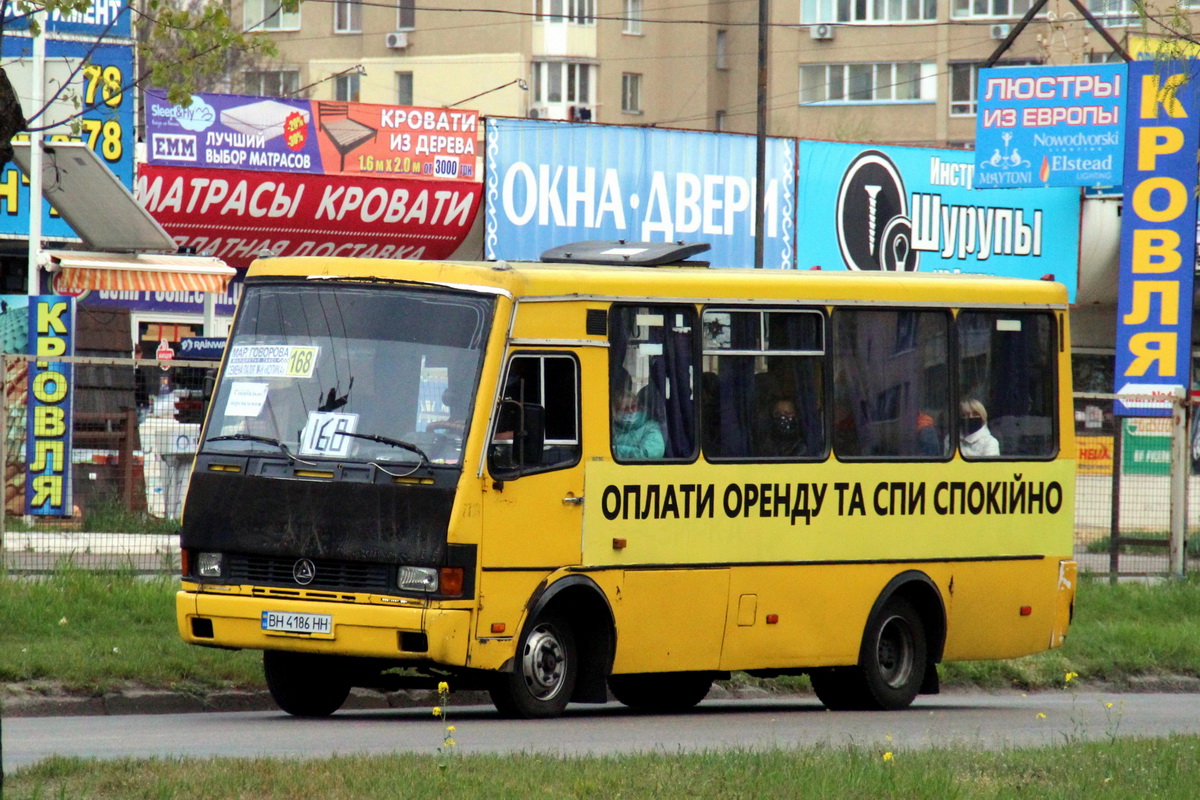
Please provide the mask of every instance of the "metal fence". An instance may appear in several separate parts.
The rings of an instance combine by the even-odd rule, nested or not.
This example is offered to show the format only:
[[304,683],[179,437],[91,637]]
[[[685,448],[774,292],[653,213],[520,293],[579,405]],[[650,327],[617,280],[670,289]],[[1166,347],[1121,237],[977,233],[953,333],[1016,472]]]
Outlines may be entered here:
[[[169,361],[57,356],[48,359],[74,372],[69,382],[70,460],[54,469],[54,458],[61,452],[49,447],[27,453],[31,425],[43,424],[36,415],[32,424],[28,414],[29,376],[36,356],[5,354],[2,362],[3,394],[0,404],[3,433],[0,446],[4,468],[4,501],[0,509],[0,531],[6,568],[15,571],[44,571],[66,562],[82,566],[154,571],[175,569],[178,561],[178,523],[215,364],[208,361]],[[47,509],[30,508],[27,489],[29,459],[61,475],[65,486],[60,513],[36,513]],[[53,430],[57,417],[50,415],[44,425]]]
[[[0,452],[3,456],[5,497],[0,510],[0,543],[6,567],[12,571],[47,571],[65,562],[81,566],[126,569],[142,572],[173,571],[178,565],[178,522],[202,419],[204,398],[210,393],[214,362],[144,360],[83,357],[57,358],[73,366],[72,433],[69,513],[48,516],[31,514],[25,503],[28,371],[32,356],[4,355],[0,419],[5,420]],[[1172,417],[1121,419],[1112,414],[1112,394],[1077,393],[1075,400],[1079,455],[1075,500],[1075,553],[1085,572],[1116,577],[1180,574],[1197,566],[1185,544],[1200,524],[1200,501],[1187,503],[1188,495],[1200,498],[1200,448],[1193,449],[1186,400],[1174,400]]]

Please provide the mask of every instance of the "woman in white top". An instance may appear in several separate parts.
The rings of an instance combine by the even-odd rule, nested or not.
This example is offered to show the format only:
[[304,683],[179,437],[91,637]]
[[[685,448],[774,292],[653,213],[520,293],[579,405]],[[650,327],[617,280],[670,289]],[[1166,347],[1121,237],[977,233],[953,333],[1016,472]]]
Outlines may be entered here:
[[977,457],[1000,456],[998,440],[990,433],[987,424],[987,411],[980,401],[974,398],[961,401],[960,407],[960,451],[964,456]]

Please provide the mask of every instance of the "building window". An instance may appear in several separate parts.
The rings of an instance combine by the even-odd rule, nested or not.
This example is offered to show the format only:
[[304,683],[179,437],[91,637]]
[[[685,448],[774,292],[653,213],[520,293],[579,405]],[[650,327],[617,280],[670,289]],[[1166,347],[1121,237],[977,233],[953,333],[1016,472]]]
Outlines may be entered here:
[[356,71],[351,73],[337,76],[335,84],[335,100],[342,102],[360,102],[360,76]]
[[244,30],[271,31],[299,30],[301,26],[301,17],[299,8],[293,12],[283,10],[281,6],[281,0],[246,0],[244,7]]
[[[951,91],[950,116],[975,116],[977,112],[978,70],[982,67],[981,63],[950,63]],[[996,66],[1014,66],[1034,64],[1039,63],[1034,60],[1012,60],[1002,62]]]
[[397,30],[410,30],[415,29],[415,13],[416,9],[415,0],[398,0],[398,5]]
[[[937,0],[801,0],[801,25],[832,23],[866,23],[935,21],[937,17]],[[1025,2],[1027,7],[1029,0],[1012,0]],[[955,0],[955,2],[967,2],[970,0]]]
[[715,68],[723,70],[728,68],[728,54],[727,49],[728,45],[727,38],[728,40],[727,31],[723,30],[716,31],[715,56]]
[[[1140,25],[1140,17],[1136,0],[1089,0],[1088,5],[1094,16],[1104,19],[1106,25],[1115,26]],[[1196,4],[1185,1],[1178,4],[1181,8]]]
[[360,33],[362,29],[362,6],[359,0],[336,0],[334,7],[334,33]]
[[595,0],[535,0],[535,8],[534,17],[535,21],[555,23],[569,22],[573,24],[592,25],[595,21]]
[[396,72],[397,105],[408,106],[413,105],[413,72]]
[[642,114],[641,97],[641,90],[642,74],[624,73],[622,77],[622,113],[637,114]]
[[930,102],[936,99],[936,65],[932,63],[899,62],[886,63],[806,65],[800,67],[800,105],[829,103],[883,103]]
[[544,62],[534,62],[533,69],[533,83],[534,103],[558,103],[565,102],[591,105],[592,101],[591,87],[594,86],[596,65],[582,64],[571,62]]
[[295,70],[262,70],[260,71],[247,71],[243,73],[243,90],[246,94],[271,97],[288,97],[296,94],[299,88],[299,72]]
[[[1031,0],[953,0],[952,7],[952,16],[957,17],[995,17],[1002,18],[1021,17],[1031,8]],[[1096,0],[1091,0],[1092,10],[1095,11]]]
[[624,5],[624,22],[623,33],[628,34],[640,35],[642,30],[643,0],[625,0]]

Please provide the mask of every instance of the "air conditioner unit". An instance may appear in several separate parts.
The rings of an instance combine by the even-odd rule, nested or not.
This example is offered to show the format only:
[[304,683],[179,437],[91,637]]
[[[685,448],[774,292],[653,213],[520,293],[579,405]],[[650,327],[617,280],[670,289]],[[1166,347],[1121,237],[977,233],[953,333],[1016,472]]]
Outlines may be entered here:
[[533,119],[543,119],[548,118],[547,111],[544,105],[532,105],[528,111],[528,118]]
[[825,41],[834,39],[834,26],[831,24],[820,24],[810,26],[810,35],[813,40],[820,40]]
[[994,24],[990,26],[990,38],[994,40],[1002,40],[1008,37],[1011,30],[1011,25],[1004,23],[1006,24]]
[[408,32],[403,31],[386,34],[386,46],[390,49],[406,49],[409,43],[408,36]]

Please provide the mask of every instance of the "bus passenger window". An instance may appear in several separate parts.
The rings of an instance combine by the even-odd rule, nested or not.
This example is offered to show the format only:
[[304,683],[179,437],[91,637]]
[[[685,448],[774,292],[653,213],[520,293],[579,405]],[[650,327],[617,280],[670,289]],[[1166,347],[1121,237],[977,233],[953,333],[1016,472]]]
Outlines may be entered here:
[[[1057,436],[1054,423],[1057,404],[1056,341],[1053,316],[1045,313],[1019,313],[996,311],[963,311],[957,317],[959,394],[961,409],[958,438],[960,450],[964,458],[1050,458],[1057,452]],[[995,447],[991,447],[990,437],[995,439]]]
[[853,459],[897,458],[942,460],[949,457],[951,423],[949,361],[949,314],[941,311],[907,311],[838,308],[832,315],[834,380],[833,405],[833,447],[838,458]]
[[697,379],[695,372],[695,312],[691,306],[639,305],[613,307],[609,316],[610,345],[609,360],[610,433],[614,458],[619,461],[689,460],[696,452],[696,409],[693,396]]
[[703,436],[702,446],[708,459],[749,459],[794,460],[822,458],[826,452],[824,386],[824,316],[820,311],[808,310],[707,308],[703,313],[702,398],[701,416]]
[[578,368],[574,357],[566,355],[532,355],[520,354],[510,360],[495,417],[489,451],[489,469],[504,478],[515,472],[524,473],[562,468],[578,462],[581,444],[579,433]]

